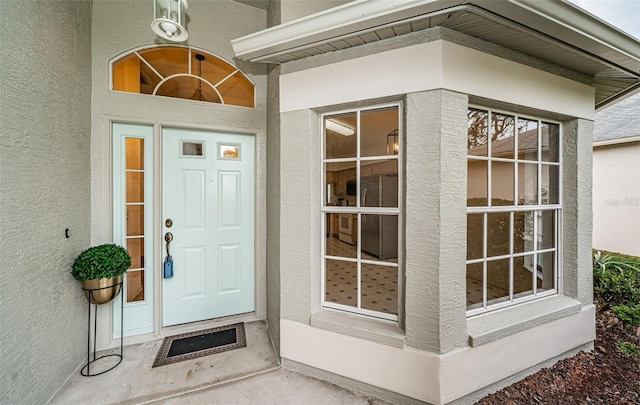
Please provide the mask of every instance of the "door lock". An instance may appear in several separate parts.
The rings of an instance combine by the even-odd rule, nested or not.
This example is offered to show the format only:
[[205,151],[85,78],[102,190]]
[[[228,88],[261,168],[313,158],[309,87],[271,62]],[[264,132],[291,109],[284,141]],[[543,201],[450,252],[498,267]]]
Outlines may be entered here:
[[168,228],[172,227],[173,223],[172,218],[171,220],[170,218],[165,220],[165,226]]

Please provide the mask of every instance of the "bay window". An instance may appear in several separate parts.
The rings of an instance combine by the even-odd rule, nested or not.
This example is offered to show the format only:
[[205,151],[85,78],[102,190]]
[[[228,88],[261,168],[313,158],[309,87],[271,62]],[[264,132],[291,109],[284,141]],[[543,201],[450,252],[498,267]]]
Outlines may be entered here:
[[400,131],[400,107],[398,103],[327,114],[322,117],[324,147],[322,159],[322,170],[324,182],[321,212],[324,218],[322,260],[323,277],[322,290],[322,307],[396,321],[398,316],[400,276],[399,251],[401,183],[399,135]]
[[466,276],[467,314],[473,315],[517,303],[558,293],[558,286],[561,210],[561,125],[557,123],[511,113],[482,108],[470,108],[468,112],[467,195],[467,268]]

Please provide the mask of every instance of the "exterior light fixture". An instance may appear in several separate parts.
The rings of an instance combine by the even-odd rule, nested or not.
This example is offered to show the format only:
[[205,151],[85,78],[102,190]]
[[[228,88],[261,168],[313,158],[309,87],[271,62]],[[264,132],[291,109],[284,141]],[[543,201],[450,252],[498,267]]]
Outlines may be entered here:
[[330,119],[325,120],[326,129],[327,129],[337,133],[344,136],[349,136],[354,135],[355,131],[351,128],[343,124],[337,122]]
[[188,38],[188,33],[185,27],[185,11],[188,7],[187,0],[154,0],[154,19],[151,25],[152,30],[160,37],[173,42],[185,42]]
[[387,154],[390,155],[397,155],[399,151],[398,135],[398,131],[399,130],[395,129],[387,135]]

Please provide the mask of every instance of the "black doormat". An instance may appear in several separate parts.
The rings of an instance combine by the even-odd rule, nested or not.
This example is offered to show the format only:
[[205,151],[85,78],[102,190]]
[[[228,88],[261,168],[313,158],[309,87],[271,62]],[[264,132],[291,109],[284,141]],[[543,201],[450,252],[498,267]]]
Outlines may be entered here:
[[246,337],[243,323],[237,324],[167,337],[163,341],[152,367],[156,367],[227,351],[239,348],[246,347]]

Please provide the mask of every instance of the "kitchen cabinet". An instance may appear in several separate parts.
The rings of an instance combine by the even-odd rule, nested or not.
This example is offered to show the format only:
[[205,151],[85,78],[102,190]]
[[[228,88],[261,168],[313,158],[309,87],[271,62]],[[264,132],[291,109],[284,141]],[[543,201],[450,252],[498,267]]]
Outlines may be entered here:
[[326,183],[335,183],[336,181],[336,172],[332,171],[327,171],[326,174]]
[[356,180],[356,169],[354,168],[350,169],[349,169],[345,172],[347,172],[347,181],[354,180]]
[[397,160],[390,160],[372,165],[372,175],[385,174],[397,174],[398,170],[397,169]]
[[329,228],[328,233],[332,236],[336,237],[336,239],[339,235],[339,214],[335,213],[330,213],[329,216],[329,225],[328,223]]
[[369,164],[371,165],[366,165],[361,167],[361,177],[368,177],[372,175],[373,175],[373,165]]
[[346,193],[347,171],[348,170],[341,170],[343,171],[338,171],[336,177],[336,186],[335,191],[336,195],[345,195]]

